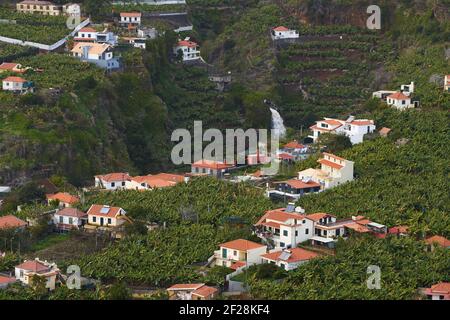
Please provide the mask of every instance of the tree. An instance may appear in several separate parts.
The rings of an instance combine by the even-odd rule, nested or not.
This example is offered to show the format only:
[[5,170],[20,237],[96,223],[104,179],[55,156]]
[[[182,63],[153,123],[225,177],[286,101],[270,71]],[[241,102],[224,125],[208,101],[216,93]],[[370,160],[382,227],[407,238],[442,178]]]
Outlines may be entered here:
[[323,147],[326,147],[327,151],[331,152],[332,153],[338,153],[344,150],[352,147],[352,144],[350,140],[347,136],[338,134],[334,134],[324,133],[326,134],[321,134],[318,141],[318,144]]
[[131,293],[124,282],[116,282],[107,289],[106,290],[105,295],[106,299],[111,300],[127,300],[131,298]]

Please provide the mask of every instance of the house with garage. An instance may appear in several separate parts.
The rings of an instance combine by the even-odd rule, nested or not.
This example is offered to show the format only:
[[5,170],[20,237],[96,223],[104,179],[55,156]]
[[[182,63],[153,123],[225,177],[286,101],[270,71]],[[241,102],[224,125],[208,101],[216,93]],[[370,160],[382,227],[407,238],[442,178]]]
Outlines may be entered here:
[[195,42],[191,41],[189,37],[188,37],[184,39],[186,40],[181,40],[177,42],[173,49],[173,54],[176,56],[181,55],[182,61],[184,62],[188,61],[192,61],[201,59],[200,53],[200,49],[199,45]]
[[212,300],[218,295],[219,291],[217,288],[211,287],[201,283],[198,284],[176,284],[166,289],[170,300]]
[[215,265],[227,267],[231,268],[235,270],[239,269],[243,267],[250,266],[256,264],[261,264],[262,260],[261,256],[267,252],[267,246],[262,244],[242,239],[239,239],[231,241],[219,245],[220,249],[214,252]]
[[264,263],[274,264],[282,268],[287,271],[290,271],[295,269],[311,260],[320,256],[318,253],[300,248],[293,248],[289,249],[285,249],[278,251],[276,251],[262,255],[263,264]]
[[56,288],[57,278],[60,273],[60,271],[55,263],[49,263],[46,261],[42,261],[37,258],[34,260],[25,260],[22,264],[15,266],[15,277],[23,284],[28,286],[33,284],[33,278],[36,276],[41,277],[46,279],[45,287],[50,291],[52,291]]
[[53,203],[58,203],[59,207],[62,208],[66,208],[71,207],[77,203],[81,200],[77,197],[65,192],[59,192],[55,194],[48,194],[46,195],[47,201],[49,205]]
[[120,226],[130,220],[126,216],[126,211],[119,207],[113,207],[106,205],[101,205],[93,204],[87,212],[88,218],[88,223],[90,226],[115,228]]
[[82,61],[95,64],[99,67],[108,70],[108,71],[113,70],[120,68],[120,63],[118,58],[114,57],[113,47],[109,43],[81,42],[76,43],[71,51],[72,55]]
[[302,196],[313,193],[319,192],[321,189],[321,184],[310,179],[306,178],[301,180],[299,179],[292,179],[280,182],[274,182],[274,188],[270,188],[266,191],[267,197],[275,199],[283,199],[296,200]]
[[127,184],[131,179],[131,178],[128,173],[107,173],[109,174],[100,175],[96,175],[95,178],[95,187],[108,190],[112,190],[127,189]]
[[9,91],[18,94],[34,93],[34,86],[33,82],[27,80],[21,77],[14,76],[10,76],[5,78],[2,80],[2,89],[5,91]]
[[284,26],[279,26],[271,29],[271,36],[272,40],[294,39],[298,39],[299,35],[298,31],[290,29]]
[[364,135],[372,133],[377,129],[373,120],[363,119],[356,119],[351,115],[346,121],[342,120],[330,118],[325,118],[316,122],[317,123],[309,128],[313,131],[313,135],[309,137],[312,138],[314,142],[317,142],[321,134],[326,133],[337,134],[341,134],[347,136],[350,140],[352,144],[363,143]]
[[441,282],[431,286],[431,287],[424,290],[424,294],[428,297],[429,300],[450,300],[450,283],[448,282]]
[[342,184],[353,180],[354,168],[354,162],[345,159],[329,153],[323,153],[323,157],[317,161],[321,164],[321,169],[316,169],[310,168],[302,171],[298,173],[298,180],[305,181],[312,181],[320,184],[322,190],[328,189]]
[[256,235],[265,243],[269,246],[277,249],[284,248],[293,248],[302,243],[310,239],[313,234],[314,228],[314,221],[306,216],[303,209],[292,204],[289,204],[286,208],[282,208],[268,211],[264,214],[254,226]]
[[88,214],[82,211],[75,208],[69,208],[67,207],[62,209],[55,212],[53,216],[53,223],[57,231],[64,232],[72,230],[78,230],[87,223],[88,219]]

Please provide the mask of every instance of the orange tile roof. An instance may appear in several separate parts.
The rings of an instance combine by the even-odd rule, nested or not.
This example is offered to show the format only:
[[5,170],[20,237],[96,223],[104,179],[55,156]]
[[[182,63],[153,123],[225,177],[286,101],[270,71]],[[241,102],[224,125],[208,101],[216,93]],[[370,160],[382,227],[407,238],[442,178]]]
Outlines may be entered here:
[[220,247],[224,247],[228,249],[243,251],[245,251],[263,247],[265,247],[265,245],[246,240],[242,239],[238,239],[236,240],[230,241],[219,245]]
[[339,164],[333,162],[325,159],[319,159],[318,162],[323,165],[331,167],[335,169],[337,169],[339,170],[343,168],[343,166]]
[[169,290],[196,290],[204,286],[205,284],[203,283],[199,283],[201,284],[176,284],[166,289]]
[[388,232],[391,234],[395,234],[404,233],[404,234],[408,233],[409,229],[409,227],[407,226],[394,226],[396,227],[391,227]]
[[121,12],[120,15],[122,17],[140,17],[143,15],[139,12]]
[[279,159],[286,160],[291,160],[295,158],[291,155],[286,153],[280,153],[282,154],[278,154],[277,158]]
[[93,28],[89,27],[85,27],[81,29],[77,32],[98,32]]
[[213,169],[216,170],[225,169],[233,167],[233,165],[221,162],[210,160],[199,160],[201,161],[194,162],[192,165],[192,167],[196,167]]
[[88,47],[89,54],[93,54],[100,55],[104,53],[106,51],[112,48],[112,46],[106,43],[102,43],[102,44],[98,43],[84,42],[78,42],[80,43],[75,43],[73,48],[70,52],[81,54],[83,53],[83,49],[84,47]]
[[389,95],[387,98],[398,100],[404,100],[409,99],[411,98],[407,96],[400,92],[396,92],[396,93]]
[[12,215],[8,215],[0,217],[0,229],[18,228],[21,227],[27,226],[27,223],[24,221]]
[[53,194],[47,194],[46,197],[49,200],[58,200],[61,202],[71,204],[77,203],[79,200],[79,198],[68,193],[64,193],[60,192],[59,193]]
[[345,228],[346,227],[355,231],[359,233],[366,233],[371,231],[366,227],[355,222],[351,223],[345,224]]
[[12,76],[10,76],[8,77],[4,79],[3,78],[3,82],[11,82],[24,83],[28,81],[20,77]]
[[[269,260],[278,261],[284,261],[289,263],[293,263],[295,262],[309,260],[318,257],[319,255],[318,253],[307,250],[300,248],[294,248],[288,250],[282,251],[278,251],[262,255],[262,257]],[[289,252],[291,253],[290,257],[286,260],[284,260],[280,259],[280,257],[283,252]]]
[[308,181],[310,182],[306,183],[300,180],[296,179],[292,179],[284,182],[283,182],[296,189],[304,189],[309,188],[320,187],[320,184],[313,181]]
[[71,217],[76,217],[80,218],[82,217],[86,217],[88,214],[75,208],[65,208],[57,212],[57,215]]
[[314,214],[309,214],[305,216],[308,218],[316,222],[323,218],[328,217],[336,217],[332,215],[327,213],[312,213]]
[[[102,205],[97,205],[95,204],[91,206],[87,213],[89,215],[93,215],[107,217],[116,217],[116,215],[120,212],[121,208],[119,207],[110,207]],[[107,213],[103,213],[100,211],[104,208],[109,208],[108,212]]]
[[153,175],[153,176],[164,180],[176,182],[184,182],[184,178],[185,178],[183,175],[167,173],[159,173],[155,175]]
[[11,71],[19,66],[20,65],[16,63],[12,63],[2,62],[4,63],[0,64],[0,70],[11,70]]
[[342,126],[342,124],[339,120],[331,119],[324,119],[326,120],[321,120],[316,122],[323,122],[333,126]]
[[107,182],[122,181],[128,181],[132,178],[127,174],[129,173],[110,173],[108,174],[95,176],[95,177]]
[[382,134],[388,134],[391,130],[390,128],[384,127],[378,131]]
[[438,244],[443,247],[450,247],[450,240],[449,240],[442,236],[435,235],[435,236],[430,237],[425,240],[426,243],[431,244],[437,243]]
[[1,276],[0,274],[0,284],[7,284],[16,282],[16,278],[15,277],[11,277]]
[[305,146],[299,143],[295,140],[293,141],[292,141],[288,143],[284,146],[284,148],[291,149],[301,149],[305,147]]
[[283,223],[290,219],[295,219],[299,220],[305,218],[305,215],[300,214],[296,213],[285,212],[285,208],[281,208],[279,209],[271,210],[266,212],[263,216],[256,224],[257,225],[261,225],[267,220],[272,220],[277,221],[281,223]]
[[286,27],[282,26],[279,26],[272,29],[275,31],[288,31],[290,30]]
[[441,282],[437,284],[431,286],[431,290],[429,290],[433,293],[439,293],[450,294],[450,283],[448,282]]
[[49,271],[51,268],[40,262],[35,260],[29,260],[31,261],[26,261],[16,267],[16,268],[23,269],[27,271],[35,272],[37,273]]
[[372,120],[355,120],[351,122],[352,125],[363,126],[369,125],[373,125],[374,123],[374,121]]
[[309,128],[312,130],[327,131],[331,131],[335,129],[326,128],[318,127],[317,125],[313,125]]
[[205,285],[200,288],[195,290],[192,294],[193,295],[199,296],[205,298],[209,297],[217,293],[218,291],[218,289],[213,287],[210,287]]
[[182,47],[186,46],[187,47],[193,48],[197,47],[198,44],[195,42],[186,40],[182,40],[178,42],[177,46]]
[[232,270],[236,270],[240,268],[245,266],[246,264],[246,262],[242,261],[237,261],[233,263],[230,267]]

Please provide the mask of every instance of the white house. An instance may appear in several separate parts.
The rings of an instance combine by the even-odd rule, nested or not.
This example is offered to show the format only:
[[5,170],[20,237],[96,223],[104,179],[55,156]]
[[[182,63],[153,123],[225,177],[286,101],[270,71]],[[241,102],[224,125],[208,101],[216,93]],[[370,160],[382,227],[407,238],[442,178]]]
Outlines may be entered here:
[[79,210],[75,208],[65,208],[61,210],[57,210],[53,217],[53,223],[58,231],[68,231],[74,229],[78,229],[86,223],[88,219],[88,214]]
[[121,39],[127,42],[127,43],[135,48],[146,49],[146,43],[147,39],[146,38],[132,37],[122,37]]
[[141,23],[142,14],[139,12],[121,12],[120,15],[120,24],[123,24],[133,28],[140,25]]
[[119,207],[111,207],[107,205],[101,205],[93,204],[89,209],[87,213],[88,217],[88,224],[93,226],[108,227],[116,227],[121,225],[127,221],[126,216],[126,211]]
[[337,220],[335,216],[330,214],[324,213],[313,213],[306,216],[310,219],[314,221],[314,231],[311,240],[312,244],[325,246],[329,248],[334,248],[335,243],[339,237],[347,237],[347,225],[355,223],[352,219]]
[[374,132],[376,129],[376,127],[373,120],[363,119],[356,119],[352,116],[346,120],[342,120],[330,118],[325,118],[316,122],[317,123],[309,128],[313,131],[312,140],[316,142],[322,133],[341,134],[347,136],[350,140],[352,144],[357,144],[363,142],[364,135]]
[[126,189],[126,183],[132,178],[127,174],[129,173],[108,173],[110,174],[100,175],[96,175],[95,178],[95,187],[109,190]]
[[255,225],[256,229],[256,234],[265,242],[274,243],[273,248],[292,248],[303,242],[307,241],[313,235],[314,229],[314,221],[308,218],[304,214],[304,210],[295,210],[294,205],[290,204],[287,208],[283,208],[267,211]]
[[173,49],[173,53],[177,56],[181,50],[182,54],[182,60],[185,61],[190,61],[194,60],[201,59],[200,53],[200,49],[197,43],[192,41],[191,42],[189,37],[184,40],[180,40],[177,44]]
[[320,184],[322,190],[330,188],[353,180],[354,168],[354,162],[345,159],[328,153],[323,153],[323,158],[318,160],[321,165],[321,169],[316,169],[310,168],[302,171],[298,173],[298,179],[307,181],[311,180]]
[[228,164],[223,162],[204,159],[205,160],[200,160],[191,164],[191,173],[197,175],[208,175],[213,176],[219,178],[223,178],[225,173],[227,173],[230,169],[234,167],[234,165]]
[[10,76],[2,80],[2,89],[5,91],[12,91],[10,92],[21,94],[30,93],[34,92],[34,87],[33,82],[25,80],[22,77]]
[[287,271],[293,270],[312,259],[319,257],[318,253],[300,248],[294,248],[290,249],[284,249],[280,251],[276,251],[266,254],[262,256],[263,263],[271,263],[276,265],[282,268]]
[[73,3],[62,4],[62,11],[64,15],[74,17],[81,17],[81,7],[79,4]]
[[20,281],[25,285],[31,285],[34,276],[44,277],[46,280],[46,288],[51,291],[55,289],[57,280],[57,276],[60,271],[56,264],[45,261],[40,261],[37,257],[35,260],[25,261],[21,264],[15,267],[15,275],[16,279]]
[[73,56],[78,58],[83,61],[95,64],[101,68],[109,70],[117,69],[121,66],[117,58],[114,59],[113,48],[110,44],[104,43],[100,43],[80,42],[75,44],[71,52]]
[[292,30],[287,28],[283,26],[277,26],[279,27],[272,28],[271,31],[271,36],[273,40],[290,39],[295,39],[299,38],[299,34],[296,30]]
[[236,270],[242,267],[246,266],[250,266],[256,264],[260,264],[262,261],[261,255],[265,254],[267,251],[267,246],[265,245],[242,239],[239,239],[228,242],[219,245],[221,249],[214,252],[215,261],[215,265],[229,267]]
[[396,92],[396,93],[389,95],[386,100],[387,104],[399,110],[404,110],[410,108],[414,108],[415,106],[411,101],[411,97],[404,94],[400,92]]
[[444,79],[444,89],[446,92],[450,92],[450,75],[446,75]]
[[76,37],[74,37],[74,41],[84,42],[88,42],[105,43],[114,46],[117,44],[118,40],[118,36],[114,35],[114,33],[112,32],[108,32],[106,28],[104,31],[100,32],[90,27],[86,27],[79,30]]
[[[267,188],[267,196],[271,198],[285,199],[289,199],[296,200],[302,196],[312,193],[319,192],[321,189],[321,184],[308,178],[301,179],[292,179],[280,182],[275,182],[275,188]],[[287,155],[291,157],[293,156]]]

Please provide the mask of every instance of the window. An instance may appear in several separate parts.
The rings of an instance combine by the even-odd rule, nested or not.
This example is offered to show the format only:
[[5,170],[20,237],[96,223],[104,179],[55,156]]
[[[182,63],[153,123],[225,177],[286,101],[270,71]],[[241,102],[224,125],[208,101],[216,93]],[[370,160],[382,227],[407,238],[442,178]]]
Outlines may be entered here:
[[323,230],[323,235],[326,236],[327,236],[327,230]]
[[283,230],[283,236],[288,236],[288,231],[287,230]]
[[340,236],[340,229],[336,229],[336,236]]
[[296,238],[298,235],[298,231],[296,229],[295,234]]
[[123,181],[122,184],[122,186],[125,186],[125,181]]
[[111,224],[112,222],[111,218],[108,218],[108,222],[106,223]]
[[303,220],[302,223],[305,224],[306,222],[306,220]]
[[69,224],[73,224],[73,218],[71,217],[69,217]]
[[280,242],[280,247],[285,247],[285,243],[284,242]]
[[60,224],[64,223],[64,219],[63,216],[60,216],[59,219],[59,223],[62,223]]
[[94,216],[93,215],[92,220],[95,224],[96,220],[96,217]]
[[111,185],[111,187],[115,187],[115,182],[112,182]]
[[309,229],[307,227],[305,230],[305,234],[309,234]]
[[235,249],[233,252],[234,257],[235,256],[237,255],[237,251]]

